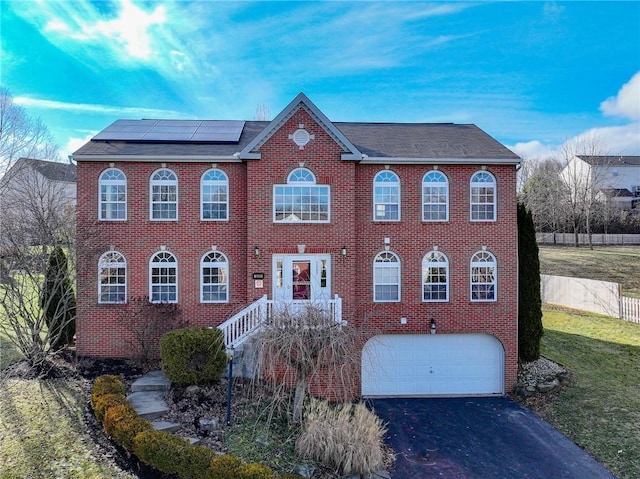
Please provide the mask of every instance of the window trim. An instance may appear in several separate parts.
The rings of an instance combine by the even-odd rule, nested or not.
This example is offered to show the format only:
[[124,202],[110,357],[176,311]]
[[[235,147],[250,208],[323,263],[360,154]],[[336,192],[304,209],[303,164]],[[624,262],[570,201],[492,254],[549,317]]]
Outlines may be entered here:
[[[450,284],[450,276],[449,259],[445,254],[438,250],[431,250],[424,255],[422,261],[422,266],[421,271],[422,275],[421,279],[422,289],[422,302],[429,303],[442,303],[449,302]],[[433,264],[444,265],[435,267],[444,267],[445,271],[445,282],[441,283],[429,282],[425,281],[425,268],[426,268]],[[425,286],[430,285],[443,285],[445,286],[445,299],[425,299]],[[439,255],[445,260],[442,262],[428,262],[428,256],[434,256]]]
[[[331,185],[317,184],[316,177],[312,171],[306,168],[296,168],[287,175],[287,183],[283,184],[274,184],[272,187],[272,222],[275,224],[326,224],[331,222]],[[327,204],[327,220],[307,220],[299,219],[297,220],[277,219],[276,214],[277,205],[276,198],[276,189],[278,188],[313,187],[326,188]],[[309,179],[305,179],[301,177],[296,178],[296,176],[303,174]],[[295,215],[295,212],[290,213]]]
[[[495,255],[488,251],[483,249],[483,250],[477,252],[472,255],[470,263],[469,279],[470,285],[470,302],[496,302],[498,297],[498,264]],[[489,283],[487,282],[473,282],[474,272],[474,267],[493,267],[493,281]],[[475,285],[493,285],[493,297],[488,299],[486,298],[474,298],[473,287]],[[473,260],[480,255],[485,255],[491,258],[491,261],[485,261]]]
[[[148,275],[149,287],[149,303],[178,303],[179,297],[179,290],[178,261],[176,255],[166,250],[161,250],[152,255],[149,261]],[[153,271],[154,265],[161,265],[165,264],[174,265],[165,267],[173,267],[175,270],[175,283],[166,283],[166,284],[175,286],[175,300],[171,301],[153,300]],[[157,262],[153,260],[160,254],[167,254],[172,256],[174,261],[172,262]],[[163,266],[155,266],[159,268]]]
[[[373,206],[372,214],[374,222],[401,222],[401,183],[399,175],[393,171],[385,169],[376,173],[373,178],[372,201],[372,208]],[[397,203],[388,203],[376,202],[376,185],[378,178],[384,174],[395,176],[396,181],[393,182],[389,181],[388,183],[397,185],[397,196],[398,200]],[[393,219],[376,219],[378,218],[376,214],[378,205],[395,205],[397,206],[397,218]],[[379,183],[387,183],[382,181]]]
[[[218,168],[211,168],[203,173],[200,180],[200,221],[229,221],[229,178],[226,173]],[[223,185],[225,188],[226,201],[224,202],[225,208],[224,213],[226,218],[204,218],[204,208],[205,204],[204,197],[204,186],[221,186]],[[204,180],[205,176],[210,173],[220,173],[224,178],[224,180]],[[210,201],[206,204],[222,204],[222,202],[216,202]]]
[[[204,304],[227,303],[229,302],[229,287],[230,283],[229,274],[229,263],[228,258],[225,254],[218,251],[210,250],[203,255],[200,260],[200,302]],[[205,265],[224,265],[226,279],[226,283],[205,283],[204,278],[204,271]],[[224,285],[226,288],[225,300],[204,300],[204,290],[205,284],[209,285],[211,284]],[[225,261],[211,262],[205,262],[205,258],[213,254],[220,255]]]
[[[178,221],[179,217],[179,200],[178,177],[176,172],[169,168],[163,167],[156,170],[150,175],[149,184],[149,221],[156,221],[165,222],[170,221]],[[175,214],[175,218],[153,218],[153,207],[155,203],[160,204],[170,204],[174,202],[154,202],[153,197],[153,186],[161,186],[159,185],[175,186]],[[154,176],[162,171],[168,171],[174,176],[175,180],[154,180]]]
[[[422,192],[421,196],[422,200],[422,222],[449,222],[449,212],[450,194],[449,179],[445,174],[438,170],[429,170],[423,177],[421,186]],[[425,188],[429,183],[425,181],[428,176],[435,174],[440,176],[445,180],[443,181],[433,182],[445,187],[445,202],[443,203],[426,202],[425,193]],[[426,210],[426,206],[431,205],[440,205],[444,204],[445,210],[445,219],[429,219],[425,217]]]
[[[110,167],[100,173],[98,180],[98,217],[99,221],[127,221],[127,215],[128,203],[127,192],[128,188],[126,175],[120,168]],[[116,186],[120,185],[124,186],[124,194],[125,198],[123,202],[103,201],[102,198],[102,186]],[[109,218],[103,217],[102,206],[108,203],[124,203],[124,218]],[[104,175],[111,171],[118,172],[125,178],[122,180],[107,180],[103,179]]]
[[[373,301],[375,303],[397,303],[401,302],[402,296],[401,297],[402,273],[401,262],[399,256],[393,252],[385,250],[376,254],[373,260]],[[392,263],[388,261],[377,261],[382,255],[389,255],[395,258],[394,262],[397,266],[397,274],[398,278],[397,287],[397,299],[385,300],[376,298],[376,286],[381,285],[392,285],[397,283],[376,283],[376,269],[384,267],[380,265]]]
[[[481,170],[474,173],[471,177],[469,185],[469,193],[470,221],[475,222],[493,222],[497,221],[497,181],[495,176],[491,173],[485,170]],[[493,180],[490,184],[493,191],[493,203],[473,203],[473,189],[482,187],[486,188],[489,183],[480,181],[473,181],[479,175],[487,175]],[[488,205],[492,205],[492,219],[480,218],[474,218],[473,205]]]
[[[127,304],[127,261],[125,256],[121,252],[114,250],[109,250],[101,255],[98,261],[98,304]],[[123,286],[124,290],[124,299],[121,301],[106,301],[102,299],[103,295],[102,287],[109,284],[102,284],[102,271],[109,268],[124,269],[124,282]],[[118,262],[107,262],[106,257],[110,255],[119,255],[122,261]]]

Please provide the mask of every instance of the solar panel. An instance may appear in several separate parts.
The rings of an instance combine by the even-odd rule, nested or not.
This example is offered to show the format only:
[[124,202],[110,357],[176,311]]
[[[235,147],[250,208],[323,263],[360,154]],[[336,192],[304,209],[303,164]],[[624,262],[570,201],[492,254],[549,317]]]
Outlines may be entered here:
[[244,127],[245,121],[229,120],[118,120],[94,136],[92,140],[135,141],[200,142],[212,142],[231,143],[238,142]]

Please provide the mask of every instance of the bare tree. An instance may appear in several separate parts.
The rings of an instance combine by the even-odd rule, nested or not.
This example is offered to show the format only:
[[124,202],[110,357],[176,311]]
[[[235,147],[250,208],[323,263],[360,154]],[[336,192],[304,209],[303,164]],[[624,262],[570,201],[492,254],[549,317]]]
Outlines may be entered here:
[[268,105],[264,104],[258,104],[256,107],[256,113],[255,117],[257,121],[270,121],[270,110]]
[[[609,174],[608,164],[603,164],[608,158],[597,136],[591,135],[578,138],[572,141],[566,142],[560,149],[560,161],[563,167],[560,177],[566,192],[567,204],[575,238],[575,247],[579,246],[578,236],[582,217],[590,246],[593,250],[592,239],[592,229],[594,206],[596,205],[598,192],[607,185]],[[583,161],[580,157],[588,158],[601,157],[596,166],[591,161]]]
[[40,118],[33,118],[29,116],[25,109],[15,103],[12,94],[5,87],[0,87],[0,178],[20,157],[56,159],[59,155],[59,149],[47,127],[43,123]]
[[[363,336],[363,332],[345,324],[337,323],[318,307],[309,306],[298,312],[284,310],[274,315],[271,321],[263,327],[257,337],[257,372],[268,380],[272,381],[275,387],[282,387],[283,375],[292,379],[295,384],[295,390],[292,406],[292,417],[294,422],[300,421],[305,399],[311,392],[311,385],[317,381],[338,396],[331,399],[347,401],[351,400],[356,381]],[[285,394],[274,394],[275,398],[284,398]]]

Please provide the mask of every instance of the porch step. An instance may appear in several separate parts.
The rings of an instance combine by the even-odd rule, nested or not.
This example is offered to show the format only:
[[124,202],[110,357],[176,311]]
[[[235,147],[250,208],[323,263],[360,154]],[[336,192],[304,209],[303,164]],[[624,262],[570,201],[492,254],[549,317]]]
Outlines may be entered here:
[[161,370],[157,371],[153,371],[146,374],[134,382],[131,386],[131,392],[154,391],[166,391],[170,389],[171,383]]
[[155,430],[173,433],[181,429],[182,425],[178,423],[175,423],[167,421],[152,421],[152,425]]
[[164,391],[141,391],[139,392],[135,392],[127,396],[127,400],[141,417],[151,420],[155,419],[169,412],[169,408],[164,398]]

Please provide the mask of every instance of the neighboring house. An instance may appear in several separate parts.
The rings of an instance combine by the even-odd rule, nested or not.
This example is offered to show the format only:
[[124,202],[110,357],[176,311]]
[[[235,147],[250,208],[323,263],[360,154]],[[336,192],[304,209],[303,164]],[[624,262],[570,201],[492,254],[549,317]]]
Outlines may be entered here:
[[118,323],[118,315],[126,310],[128,297],[149,296],[153,302],[176,302],[192,325],[216,326],[265,297],[273,310],[282,305],[295,308],[310,304],[322,306],[337,319],[368,326],[376,334],[362,348],[361,395],[435,395],[502,394],[515,388],[517,369],[517,261],[516,171],[521,159],[474,125],[331,122],[304,94],[300,94],[272,121],[118,120],[73,154],[78,166],[78,300],[77,351],[80,355],[122,357],[130,356],[128,332]]
[[592,196],[599,201],[609,202],[613,205],[629,210],[635,207],[640,201],[640,156],[600,156],[578,155],[571,159],[561,172],[564,181],[569,184],[572,191],[579,197],[581,193],[587,200]]
[[73,219],[76,197],[76,168],[75,164],[27,158],[20,158],[11,166],[0,181],[0,221],[3,225],[5,233],[10,229],[31,238],[23,238],[32,241],[49,241],[45,236],[52,234],[59,228],[66,218]]

